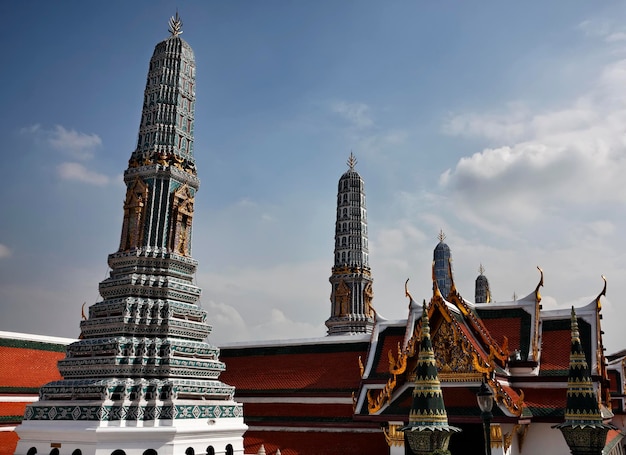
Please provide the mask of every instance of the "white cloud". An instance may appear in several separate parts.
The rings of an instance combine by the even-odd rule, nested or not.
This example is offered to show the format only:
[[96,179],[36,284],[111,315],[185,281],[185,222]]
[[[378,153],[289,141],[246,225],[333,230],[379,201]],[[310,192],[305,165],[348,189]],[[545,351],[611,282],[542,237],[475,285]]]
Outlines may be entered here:
[[498,120],[490,126],[493,116],[470,113],[463,116],[481,120],[462,132],[480,133],[495,140],[494,131],[519,131],[518,141],[510,139],[508,144],[478,152],[460,159],[454,168],[447,170],[440,175],[440,185],[445,190],[449,190],[461,211],[478,213],[480,217],[486,217],[492,222],[512,223],[514,219],[522,223],[532,222],[551,210],[557,211],[592,203],[597,204],[626,203],[626,192],[621,176],[626,174],[626,137],[622,129],[626,119],[626,60],[605,67],[591,89],[569,106],[519,118],[514,116]]
[[35,134],[39,131],[41,127],[40,124],[34,124],[29,126],[21,128],[20,130],[20,134]]
[[45,129],[39,124],[35,124],[24,127],[19,130],[20,134],[33,136],[35,140],[43,142],[68,156],[82,161],[93,158],[95,150],[99,148],[102,144],[101,138],[96,134],[88,134],[77,131],[73,129],[67,129],[60,125],[56,125],[51,129]]
[[616,25],[613,22],[606,19],[600,20],[586,20],[580,23],[578,27],[586,36],[600,38],[609,44],[626,40],[626,31],[623,30],[622,24]]
[[500,112],[482,113],[469,112],[449,116],[444,122],[442,126],[442,131],[446,134],[453,136],[463,136],[484,138],[498,141],[500,140],[505,141],[518,139],[526,133],[528,110],[522,103],[510,103],[504,111]]
[[0,259],[3,258],[7,258],[12,256],[12,251],[6,245],[2,244],[0,244]]
[[332,103],[331,108],[332,112],[338,114],[353,126],[360,129],[370,127],[374,124],[370,114],[370,110],[369,106],[363,103],[350,103],[343,101]]
[[88,170],[84,165],[74,162],[65,162],[57,166],[57,171],[60,178],[64,180],[76,181],[93,185],[100,186],[107,185],[110,181],[109,177],[103,174]]
[[68,154],[77,159],[88,159],[93,157],[94,150],[102,145],[101,139],[98,135],[82,133],[72,129],[68,130],[60,125],[56,125],[54,129],[48,133],[48,141],[51,146],[58,150]]

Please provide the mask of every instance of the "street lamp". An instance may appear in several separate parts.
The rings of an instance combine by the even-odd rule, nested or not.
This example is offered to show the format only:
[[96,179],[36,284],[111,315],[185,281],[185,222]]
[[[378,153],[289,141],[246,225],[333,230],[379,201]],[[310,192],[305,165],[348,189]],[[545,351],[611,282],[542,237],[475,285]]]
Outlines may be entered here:
[[479,391],[477,394],[477,399],[478,405],[481,411],[481,417],[483,422],[485,441],[485,455],[491,455],[491,441],[490,428],[491,420],[493,416],[491,412],[493,404],[493,394],[484,381],[483,380]]

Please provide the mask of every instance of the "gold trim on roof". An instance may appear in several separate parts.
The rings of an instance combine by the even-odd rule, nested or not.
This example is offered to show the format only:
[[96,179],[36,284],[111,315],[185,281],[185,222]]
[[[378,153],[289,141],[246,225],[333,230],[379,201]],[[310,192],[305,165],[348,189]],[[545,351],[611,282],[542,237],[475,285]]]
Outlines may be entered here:
[[[601,275],[604,285],[602,290],[595,300],[596,306],[596,371],[601,377],[608,381],[608,372],[606,368],[606,360],[604,354],[604,350],[602,337],[601,322],[602,315],[600,313],[602,308],[601,297],[606,297],[607,284],[607,280],[605,276]],[[612,409],[612,405],[609,388],[604,386],[600,382],[598,397],[599,404],[605,403],[606,407],[610,410]]]
[[534,328],[532,344],[533,360],[537,362],[539,355],[539,348],[540,350],[539,341],[540,336],[539,333],[539,326],[541,305],[540,304],[542,298],[540,292],[540,287],[544,287],[544,274],[542,269],[538,265],[537,268],[540,273],[540,280],[535,290],[535,313]]
[[387,443],[389,447],[395,446],[396,447],[400,447],[404,446],[404,432],[400,429],[401,425],[389,424],[388,428],[383,428],[383,432]]
[[405,282],[405,296],[410,299],[409,304],[409,306],[412,300],[413,302],[413,298],[410,293],[408,289],[408,285],[409,279],[408,277]]

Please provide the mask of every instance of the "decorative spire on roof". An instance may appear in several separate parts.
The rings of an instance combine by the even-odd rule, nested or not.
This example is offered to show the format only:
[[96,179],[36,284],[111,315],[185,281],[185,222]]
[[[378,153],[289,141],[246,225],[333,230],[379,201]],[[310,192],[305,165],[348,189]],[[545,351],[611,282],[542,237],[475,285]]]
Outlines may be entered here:
[[413,401],[409,415],[409,424],[401,429],[406,433],[413,454],[429,454],[436,450],[447,450],[449,439],[452,434],[461,430],[453,426],[449,426],[440,383],[437,372],[434,352],[430,336],[430,328],[426,305],[424,305],[421,322],[421,339],[413,393]]
[[176,15],[174,17],[170,17],[169,22],[169,27],[168,31],[170,32],[172,36],[178,36],[183,33],[182,31],[182,27],[183,23],[179,16],[178,11],[176,11]]
[[443,297],[446,298],[449,296],[452,286],[451,269],[450,260],[452,260],[450,247],[444,242],[446,236],[441,229],[438,236],[439,242],[433,251],[434,271],[434,275],[436,278],[438,287]]
[[354,171],[354,169],[358,161],[357,160],[353,153],[351,151],[350,155],[347,161],[347,165],[349,166],[349,170],[352,171]]
[[331,277],[331,317],[325,322],[328,329],[328,335],[337,335],[371,333],[375,322],[375,312],[373,306],[373,283],[369,261],[366,202],[363,179],[354,169],[357,161],[352,151],[347,161],[349,170],[343,173],[338,182],[337,204],[335,232],[334,264]]
[[561,431],[573,455],[584,454],[601,454],[605,444],[607,431],[616,427],[604,424],[588,363],[581,342],[575,309],[572,305],[571,314],[571,343],[566,406],[565,413],[565,422],[554,427]]
[[487,277],[484,275],[485,269],[481,262],[479,269],[479,275],[475,281],[475,303],[490,303],[491,299],[489,283]]

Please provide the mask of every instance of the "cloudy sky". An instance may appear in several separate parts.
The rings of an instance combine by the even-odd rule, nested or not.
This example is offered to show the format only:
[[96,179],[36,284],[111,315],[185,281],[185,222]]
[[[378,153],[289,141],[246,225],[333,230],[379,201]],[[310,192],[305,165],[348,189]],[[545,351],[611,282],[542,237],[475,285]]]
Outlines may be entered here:
[[430,266],[438,232],[443,229],[453,253],[456,283],[462,295],[472,301],[478,268],[483,263],[496,302],[531,293],[539,281],[538,265],[545,271],[544,309],[589,303],[602,289],[602,274],[608,279],[607,297],[603,301],[605,344],[610,352],[626,347],[623,326],[626,315],[626,220],[626,10],[623,2],[553,1],[520,2],[340,1],[189,2],[181,1],[1,2],[0,126],[2,169],[0,233],[0,330],[77,337],[82,304],[99,301],[97,284],[108,275],[107,256],[118,248],[125,188],[121,177],[135,143],[148,64],[154,45],[167,36],[167,20],[179,7],[185,38],[194,49],[197,63],[196,154],[201,184],[194,223],[193,255],[200,263],[196,279],[203,290],[201,305],[208,310],[214,327],[213,344],[247,340],[323,336],[330,311],[328,278],[332,267],[336,184],[353,150],[366,187],[375,308],[388,320],[406,317],[405,279],[417,300],[431,297]]

